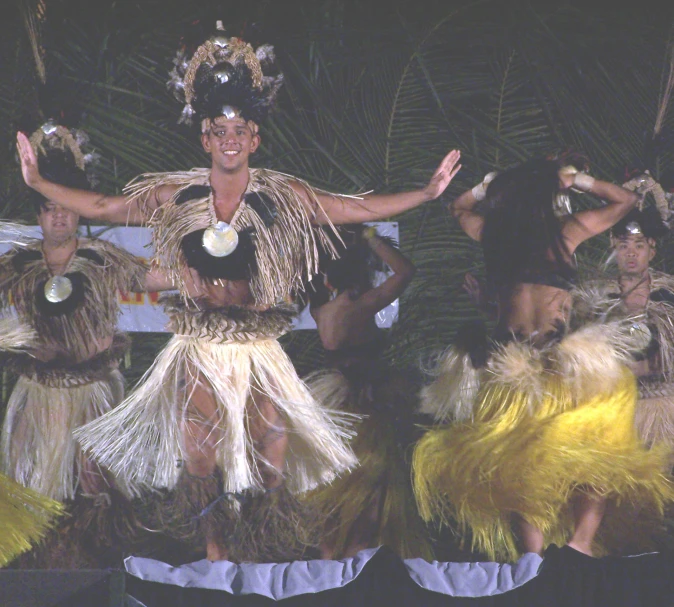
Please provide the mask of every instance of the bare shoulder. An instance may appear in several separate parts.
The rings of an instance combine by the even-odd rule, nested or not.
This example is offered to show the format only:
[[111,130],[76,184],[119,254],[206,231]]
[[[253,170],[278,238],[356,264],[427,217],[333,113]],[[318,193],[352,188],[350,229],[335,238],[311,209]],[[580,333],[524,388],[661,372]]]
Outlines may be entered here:
[[161,206],[171,200],[179,189],[179,186],[175,184],[169,185],[161,185],[156,188],[150,198],[147,202],[152,203],[157,207]]
[[290,177],[286,180],[288,185],[304,202],[310,202],[309,188],[308,184],[294,177]]

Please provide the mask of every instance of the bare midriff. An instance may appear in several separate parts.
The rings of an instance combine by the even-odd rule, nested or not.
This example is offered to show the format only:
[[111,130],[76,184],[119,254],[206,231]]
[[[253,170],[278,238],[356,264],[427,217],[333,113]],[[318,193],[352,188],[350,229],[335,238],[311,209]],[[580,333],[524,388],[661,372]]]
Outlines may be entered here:
[[[251,291],[250,286],[247,280],[233,280],[202,278],[198,289],[193,290],[188,287],[187,295],[193,298],[199,302],[199,306],[208,309],[214,309],[229,306],[240,306],[260,311],[270,308],[270,305],[256,305]],[[185,280],[186,285],[190,284],[189,280]]]

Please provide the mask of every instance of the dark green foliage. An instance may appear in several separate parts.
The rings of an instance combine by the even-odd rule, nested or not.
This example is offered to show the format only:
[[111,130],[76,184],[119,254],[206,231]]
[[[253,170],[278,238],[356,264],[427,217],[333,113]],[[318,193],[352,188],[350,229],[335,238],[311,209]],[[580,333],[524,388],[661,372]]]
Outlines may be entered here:
[[[180,37],[195,18],[206,22],[225,17],[229,31],[255,43],[273,42],[286,78],[278,109],[262,130],[263,145],[254,163],[295,174],[336,192],[391,191],[424,186],[446,151],[460,147],[464,167],[441,201],[432,202],[401,217],[401,248],[419,268],[414,282],[404,296],[389,355],[398,364],[412,364],[449,343],[460,323],[479,314],[460,287],[466,272],[483,275],[481,250],[464,236],[445,210],[445,203],[491,170],[504,168],[530,157],[572,148],[584,151],[591,159],[593,174],[619,180],[625,165],[648,165],[659,176],[671,171],[674,154],[674,117],[667,113],[662,148],[656,156],[648,150],[669,61],[672,9],[612,11],[578,2],[450,2],[432,1],[379,3],[326,0],[319,2],[257,2],[228,4],[226,16],[217,2],[132,2],[56,0],[48,2],[42,37],[46,51],[47,87],[38,87],[29,42],[18,10],[8,8],[1,25],[0,127],[5,144],[0,149],[0,211],[4,217],[32,219],[14,157],[13,130],[22,123],[35,127],[41,121],[39,106],[62,112],[86,130],[101,157],[99,189],[117,193],[130,178],[142,172],[203,166],[207,162],[195,131],[175,124],[181,108],[164,87]],[[286,342],[301,369],[313,368],[320,359],[316,337],[296,334]],[[589,242],[579,254],[581,266],[591,266],[605,254],[607,237]],[[135,349],[131,374],[137,377],[154,354]],[[674,252],[668,238],[655,265],[665,270]],[[575,206],[597,204],[593,200],[577,199]],[[20,0],[30,10],[31,0]]]

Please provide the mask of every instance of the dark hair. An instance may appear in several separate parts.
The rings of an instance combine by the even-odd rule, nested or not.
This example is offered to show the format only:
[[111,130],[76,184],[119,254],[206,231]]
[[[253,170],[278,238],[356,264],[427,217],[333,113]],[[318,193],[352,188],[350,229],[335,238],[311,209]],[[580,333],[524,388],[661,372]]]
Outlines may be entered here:
[[[56,149],[51,149],[45,154],[40,154],[38,163],[41,176],[52,182],[68,187],[85,190],[90,190],[90,185],[85,172],[77,167],[71,153]],[[43,195],[31,189],[29,196],[32,204],[36,213],[40,214],[44,208],[47,200]]]
[[510,287],[520,282],[528,274],[548,271],[552,265],[557,269],[573,271],[568,260],[569,255],[561,234],[561,222],[553,212],[553,201],[559,192],[558,163],[550,160],[532,160],[499,175],[489,184],[485,204],[485,221],[482,236],[482,241],[488,278],[491,284],[497,287]]
[[370,250],[366,242],[359,242],[344,251],[339,259],[331,260],[327,266],[326,271],[326,276],[329,284],[340,292],[352,289],[359,291],[365,291],[371,287],[371,270],[368,261],[370,254]]
[[[266,82],[260,90],[252,86],[252,76],[248,67],[242,64],[234,66],[226,61],[213,66],[204,63],[197,70],[194,83],[194,97],[192,104],[199,121],[204,118],[213,119],[222,115],[222,107],[227,104],[238,108],[246,121],[251,120],[259,124],[263,122],[273,105],[280,82],[271,84]],[[217,74],[227,74],[227,81],[223,83],[218,81]]]
[[633,222],[637,223],[644,237],[654,239],[664,236],[668,230],[666,224],[664,224],[658,211],[654,206],[650,206],[642,211],[638,209],[633,209],[622,219],[613,226],[611,232],[614,238],[620,238],[628,236],[627,226]]

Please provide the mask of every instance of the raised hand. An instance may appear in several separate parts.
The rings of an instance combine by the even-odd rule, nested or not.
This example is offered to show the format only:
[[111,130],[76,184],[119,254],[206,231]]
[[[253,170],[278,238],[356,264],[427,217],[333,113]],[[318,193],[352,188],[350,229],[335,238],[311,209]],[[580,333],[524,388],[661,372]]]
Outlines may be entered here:
[[22,173],[25,183],[30,187],[36,188],[42,178],[39,172],[38,167],[37,155],[31,145],[27,136],[21,132],[17,132],[17,146],[21,163]]
[[456,150],[452,150],[442,161],[424,190],[425,195],[431,200],[440,196],[445,190],[462,166],[458,164],[460,157],[460,151]]

